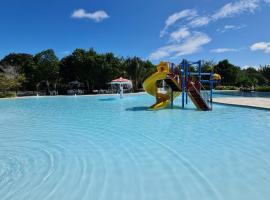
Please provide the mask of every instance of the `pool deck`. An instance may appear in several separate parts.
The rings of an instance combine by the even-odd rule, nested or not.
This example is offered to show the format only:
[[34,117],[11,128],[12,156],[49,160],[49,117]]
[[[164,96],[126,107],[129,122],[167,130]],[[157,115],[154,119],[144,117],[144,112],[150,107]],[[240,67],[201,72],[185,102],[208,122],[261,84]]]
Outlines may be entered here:
[[229,98],[214,98],[213,101],[215,103],[228,105],[239,106],[248,107],[253,108],[270,110],[270,98],[266,98],[252,97],[251,98],[247,97],[237,97],[231,98],[227,97]]

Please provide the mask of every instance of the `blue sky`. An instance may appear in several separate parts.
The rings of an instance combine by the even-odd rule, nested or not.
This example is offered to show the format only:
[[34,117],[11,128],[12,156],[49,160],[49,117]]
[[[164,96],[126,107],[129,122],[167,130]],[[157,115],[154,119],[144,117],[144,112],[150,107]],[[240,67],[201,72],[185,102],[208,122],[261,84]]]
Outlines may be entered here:
[[0,0],[0,22],[1,26],[0,43],[0,58],[11,52],[18,52],[36,53],[44,49],[53,48],[60,59],[76,48],[88,48],[92,47],[99,52],[112,52],[120,56],[138,56],[144,59],[149,59],[156,63],[162,60],[177,62],[184,58],[191,60],[203,59],[217,61],[227,58],[233,63],[243,67],[248,65],[257,66],[270,63],[270,29],[269,25],[270,13],[270,0],[234,0],[228,1],[218,0],[138,0],[134,1],[120,0],[110,1],[106,0],[13,0]]

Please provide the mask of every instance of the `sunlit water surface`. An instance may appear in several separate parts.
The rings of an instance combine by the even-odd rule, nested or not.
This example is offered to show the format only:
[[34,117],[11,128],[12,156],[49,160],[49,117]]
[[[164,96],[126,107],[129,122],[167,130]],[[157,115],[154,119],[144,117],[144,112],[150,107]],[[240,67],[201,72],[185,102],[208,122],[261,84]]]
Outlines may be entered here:
[[215,105],[213,112],[198,112],[191,103],[185,110],[181,110],[178,106],[181,100],[177,98],[174,110],[168,109],[155,112],[146,109],[154,102],[154,98],[146,95],[126,96],[123,100],[116,96],[74,97],[41,97],[0,101],[0,200],[61,200],[85,200],[180,200],[270,200],[270,111]]

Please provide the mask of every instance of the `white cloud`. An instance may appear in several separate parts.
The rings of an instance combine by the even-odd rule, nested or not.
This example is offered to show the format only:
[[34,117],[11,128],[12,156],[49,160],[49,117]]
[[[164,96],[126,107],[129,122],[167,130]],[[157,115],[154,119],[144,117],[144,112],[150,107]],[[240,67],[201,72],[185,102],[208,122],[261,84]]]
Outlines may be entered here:
[[212,19],[207,16],[203,16],[201,17],[197,17],[194,19],[190,21],[189,25],[192,27],[199,27],[204,26],[209,24],[211,20]]
[[188,28],[185,27],[183,28],[184,27],[178,29],[178,30],[171,33],[170,36],[171,41],[179,42],[183,39],[188,37],[189,35],[190,37],[190,33],[188,29]]
[[270,0],[265,0],[265,4],[266,3],[270,4]]
[[71,17],[73,18],[82,19],[84,18],[92,20],[96,22],[100,22],[104,20],[105,19],[109,18],[109,16],[106,12],[102,10],[96,11],[92,13],[88,13],[83,9],[77,9],[79,10],[75,10],[72,14]]
[[[225,5],[219,9],[210,13],[207,13],[203,15],[199,15],[197,9],[186,9],[175,13],[169,16],[165,22],[165,26],[160,33],[160,38],[168,34],[169,39],[168,40],[169,45],[166,45],[158,49],[148,56],[152,60],[158,60],[164,58],[169,58],[192,54],[198,52],[202,47],[204,45],[210,42],[211,38],[206,34],[202,32],[197,32],[194,30],[202,27],[223,19],[236,16],[242,14],[253,13],[259,8],[260,4],[263,0],[235,0],[234,1]],[[246,27],[245,25],[227,25],[222,29],[218,29],[218,31],[223,32],[230,30],[237,30]],[[236,49],[224,48],[214,49],[210,52],[216,53],[220,53],[237,51]],[[266,2],[270,2],[270,0],[264,0]]]
[[169,57],[170,56],[169,52],[166,51],[165,47],[164,47],[162,48],[161,48],[150,54],[149,59],[152,60],[157,60]]
[[209,52],[216,53],[221,53],[232,52],[236,52],[237,50],[238,49],[230,48],[216,48],[218,49],[213,49]]
[[172,57],[178,57],[195,53],[201,50],[202,46],[210,42],[211,40],[211,38],[207,35],[205,33],[199,32],[193,32],[192,34],[181,42],[170,45],[164,46],[158,49],[149,56],[149,59],[152,60],[157,60]]
[[255,44],[251,45],[250,49],[253,51],[262,51],[266,53],[270,53],[270,42],[260,42],[256,43],[253,43]]
[[[166,33],[167,29],[181,19],[186,19],[187,22],[188,20],[188,26],[194,27],[198,27],[207,25],[211,22],[213,22],[220,19],[231,17],[241,14],[246,13],[254,13],[259,7],[261,0],[237,0],[239,1],[232,2],[225,5],[216,11],[212,14],[204,16],[199,16],[197,10],[193,9],[186,9],[179,12],[175,13],[168,17],[168,19],[166,20],[164,29],[161,32],[161,36],[162,36]],[[270,0],[264,0],[266,3],[270,3]]]
[[[235,16],[240,14],[247,13],[254,13],[257,8],[258,10],[261,0],[237,0],[239,1],[232,2],[225,5],[216,11],[212,14],[207,15],[203,16],[199,16],[197,10],[193,9],[187,9],[177,12],[173,14],[168,17],[165,23],[165,26],[161,32],[160,35],[162,38],[167,32],[168,28],[175,24],[177,22],[182,19],[186,22],[185,26],[191,27],[193,28],[205,26],[212,22],[217,21],[217,20]],[[270,2],[270,0],[263,0],[266,2]]]
[[225,25],[224,28],[225,30],[232,29],[233,29],[237,26],[231,25]]
[[168,28],[173,25],[178,21],[181,19],[185,19],[185,18],[189,20],[195,17],[196,15],[197,17],[197,11],[193,9],[188,9],[181,11],[173,14],[168,17],[165,23],[165,27],[163,29],[160,34],[161,37],[165,35]]
[[238,30],[242,29],[246,27],[246,25],[225,25],[224,28],[220,29],[217,29],[217,31],[223,33],[227,31],[234,30]]
[[217,11],[216,12],[213,16],[212,14],[212,18],[216,20],[229,17],[232,17],[238,14],[241,14],[245,12],[249,12],[253,13],[259,6],[260,0],[240,0],[233,3],[229,3],[225,5]]

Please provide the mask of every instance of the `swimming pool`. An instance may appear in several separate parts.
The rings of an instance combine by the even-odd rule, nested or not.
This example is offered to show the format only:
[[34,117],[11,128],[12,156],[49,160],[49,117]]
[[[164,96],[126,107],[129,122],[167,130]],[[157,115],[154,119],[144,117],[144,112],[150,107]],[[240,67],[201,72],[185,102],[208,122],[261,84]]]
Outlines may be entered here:
[[213,112],[199,112],[190,104],[184,111],[178,108],[162,110],[156,112],[148,111],[147,107],[155,101],[152,97],[145,95],[134,95],[120,99],[116,96],[48,97],[17,99],[0,101],[0,194],[1,200],[71,199],[112,200],[165,200],[187,199],[194,200],[264,200],[269,199],[270,193],[269,187],[270,183],[270,111],[215,105]]
[[217,97],[255,97],[270,98],[270,92],[251,92],[235,91],[220,91],[216,90],[215,92],[214,90],[214,95]]

